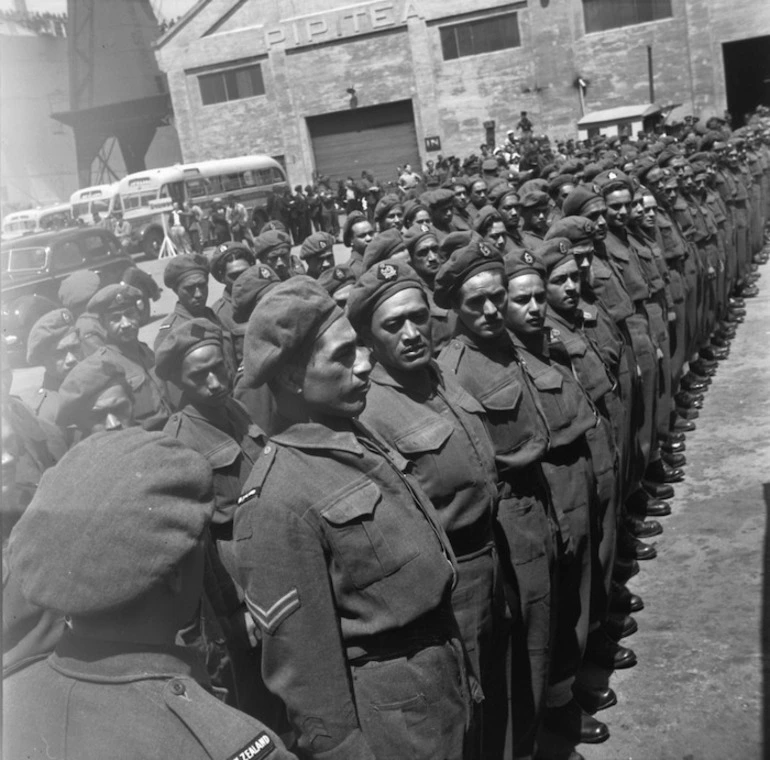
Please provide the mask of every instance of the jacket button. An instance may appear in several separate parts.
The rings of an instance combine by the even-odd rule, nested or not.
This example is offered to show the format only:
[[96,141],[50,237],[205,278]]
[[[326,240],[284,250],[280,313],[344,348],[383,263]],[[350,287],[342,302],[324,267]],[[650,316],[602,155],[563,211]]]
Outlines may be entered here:
[[268,444],[266,447],[265,445],[264,452],[265,454],[269,454],[271,452],[271,448]]
[[184,684],[180,681],[174,679],[171,683],[171,690],[174,695],[181,696],[185,694],[186,690]]

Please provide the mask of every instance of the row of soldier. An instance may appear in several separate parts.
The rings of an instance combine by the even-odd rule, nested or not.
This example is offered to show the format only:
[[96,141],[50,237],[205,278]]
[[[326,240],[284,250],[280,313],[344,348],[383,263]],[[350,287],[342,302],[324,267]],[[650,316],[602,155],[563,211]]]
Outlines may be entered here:
[[[604,742],[610,730],[595,714],[617,702],[613,689],[590,678],[592,668],[632,668],[637,656],[620,642],[635,632],[642,600],[624,585],[657,550],[642,539],[660,534],[675,482],[684,478],[685,439],[755,286],[770,198],[770,130],[762,122],[744,134],[710,135],[689,159],[674,141],[586,166],[575,160],[517,188],[497,177],[454,178],[415,199],[381,198],[373,219],[351,212],[342,231],[350,259],[335,265],[332,235],[315,232],[303,244],[298,265],[284,229],[272,222],[250,245],[223,244],[209,258],[185,254],[169,261],[163,279],[179,301],[160,327],[153,351],[139,340],[141,293],[126,283],[101,288],[83,275],[68,281],[71,307],[42,316],[29,335],[29,359],[46,367],[47,414],[36,418],[15,398],[4,396],[4,528],[9,564],[4,570],[8,756],[34,756],[75,742],[82,755],[109,751],[138,711],[156,728],[133,740],[126,757],[158,755],[135,743],[179,740],[192,757],[261,757],[286,745],[302,756],[348,758],[562,757],[553,746]],[[209,684],[245,715],[209,707],[209,696],[197,683]],[[209,274],[224,284],[223,298],[207,306]],[[192,651],[204,656],[207,673],[182,664]],[[6,478],[6,450],[16,454],[16,477]],[[119,686],[139,681],[139,695]]]

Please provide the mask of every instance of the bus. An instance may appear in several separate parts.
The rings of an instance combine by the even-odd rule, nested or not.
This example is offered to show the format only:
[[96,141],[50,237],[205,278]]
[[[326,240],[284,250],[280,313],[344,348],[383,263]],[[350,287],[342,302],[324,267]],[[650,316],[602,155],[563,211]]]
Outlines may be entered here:
[[113,204],[118,188],[118,183],[91,186],[75,191],[70,198],[71,211],[74,219],[90,226],[94,224],[94,211],[98,211],[102,218],[109,216],[113,209]]
[[43,208],[32,209],[10,213],[2,219],[2,240],[9,240],[30,234],[65,228],[73,226],[70,204],[58,204]]
[[200,208],[206,216],[214,201],[232,196],[245,205],[250,213],[256,209],[257,226],[261,227],[268,219],[266,208],[269,192],[289,185],[280,163],[266,155],[253,155],[233,158],[210,160],[150,170],[130,175],[119,181],[113,208],[122,210],[123,216],[132,226],[132,236],[137,247],[143,250],[148,257],[157,258],[163,239],[162,215],[150,204],[167,197],[181,204],[187,201]]

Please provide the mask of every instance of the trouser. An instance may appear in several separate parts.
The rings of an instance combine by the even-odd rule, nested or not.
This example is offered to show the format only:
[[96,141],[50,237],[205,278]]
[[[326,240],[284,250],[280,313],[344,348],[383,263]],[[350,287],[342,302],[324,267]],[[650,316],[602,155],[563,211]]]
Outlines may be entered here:
[[469,717],[470,701],[467,678],[464,670],[462,648],[459,641],[433,644],[401,656],[369,661],[359,665],[351,664],[352,683],[359,723],[366,740],[377,760],[403,760],[408,757],[417,760],[463,760],[464,738]]
[[495,529],[510,618],[510,636],[509,640],[511,723],[513,757],[525,757],[531,754],[542,714],[549,673],[556,601],[552,589],[558,550],[557,527],[552,514],[549,495],[538,463],[515,473],[513,483],[504,483]]
[[669,341],[671,357],[671,373],[672,393],[677,389],[683,373],[683,369],[687,359],[685,340],[685,324],[686,316],[684,284],[682,274],[675,268],[676,262],[670,267],[670,287],[673,303],[673,310],[675,314],[675,320],[668,323],[669,331]]
[[495,545],[490,544],[473,553],[458,557],[459,572],[458,581],[452,595],[453,609],[471,668],[480,681],[484,699],[474,718],[466,743],[465,757],[469,760],[480,758],[491,760],[503,757],[508,709],[506,670],[501,666],[506,656],[508,627],[505,612],[505,600]]
[[749,242],[749,221],[748,212],[745,202],[738,202],[735,208],[736,214],[736,251],[737,273],[737,284],[742,285],[749,270],[750,249]]
[[669,334],[667,316],[660,304],[656,302],[648,302],[645,306],[649,322],[651,335],[654,343],[659,352],[658,361],[658,373],[657,394],[655,406],[655,431],[657,439],[664,438],[668,435],[670,420],[670,414],[672,410],[671,361]]
[[684,261],[683,273],[685,296],[685,352],[688,359],[697,351],[698,332],[698,278],[699,274],[695,251],[691,249]]

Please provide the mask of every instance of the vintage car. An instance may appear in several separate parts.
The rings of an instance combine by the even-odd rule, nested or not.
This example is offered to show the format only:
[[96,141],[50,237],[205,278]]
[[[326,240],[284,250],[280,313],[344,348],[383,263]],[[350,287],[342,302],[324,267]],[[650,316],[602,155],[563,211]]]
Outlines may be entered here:
[[[124,273],[133,263],[132,258],[124,253],[118,240],[112,233],[104,229],[92,227],[71,229],[26,236],[5,242],[0,247],[0,298],[2,302],[3,339],[12,366],[24,366],[26,357],[26,339],[34,321],[44,313],[58,305],[58,293],[61,281],[74,272],[87,269],[98,273],[102,286],[121,281]],[[154,293],[144,287],[146,310],[143,322],[149,317],[149,300],[157,298],[157,286]]]

